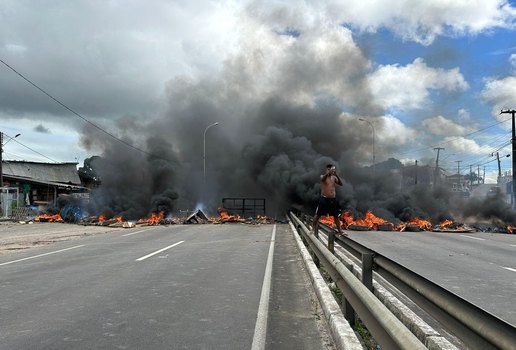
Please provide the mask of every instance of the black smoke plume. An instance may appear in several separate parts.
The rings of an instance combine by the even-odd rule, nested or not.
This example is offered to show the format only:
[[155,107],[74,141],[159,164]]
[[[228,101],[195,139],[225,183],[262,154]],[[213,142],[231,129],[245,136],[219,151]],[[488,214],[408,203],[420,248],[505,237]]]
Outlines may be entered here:
[[[82,140],[85,147],[101,151],[101,157],[96,166],[102,184],[93,194],[93,203],[98,213],[108,212],[128,218],[139,218],[156,211],[175,212],[202,206],[210,214],[214,214],[223,197],[266,197],[267,215],[280,216],[294,203],[312,213],[319,195],[319,177],[327,163],[334,163],[345,184],[337,193],[341,206],[355,213],[364,213],[369,210],[392,221],[406,221],[416,216],[437,221],[457,215],[499,219],[508,222],[515,222],[514,215],[508,213],[506,207],[492,205],[484,216],[486,203],[476,201],[461,205],[442,187],[416,186],[402,189],[400,181],[403,166],[398,160],[392,160],[397,166],[372,172],[371,165],[371,128],[359,118],[373,120],[378,135],[387,130],[383,111],[372,102],[368,79],[369,61],[354,43],[351,34],[340,26],[316,25],[295,38],[285,37],[273,31],[269,32],[271,47],[249,36],[242,40],[242,50],[227,60],[219,75],[196,79],[176,78],[168,83],[165,92],[165,107],[162,114],[137,120],[130,117],[115,122],[116,134],[128,143],[146,151],[141,152],[88,128],[84,130]],[[398,142],[378,148],[378,157],[386,157],[401,146]],[[316,48],[322,46],[329,48],[323,56]],[[205,129],[216,121],[219,125]]]

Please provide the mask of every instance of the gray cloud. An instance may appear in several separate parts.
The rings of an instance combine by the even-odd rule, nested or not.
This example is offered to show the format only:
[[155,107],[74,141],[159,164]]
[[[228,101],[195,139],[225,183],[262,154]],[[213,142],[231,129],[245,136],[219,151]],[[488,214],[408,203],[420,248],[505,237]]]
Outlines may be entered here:
[[50,129],[47,128],[41,124],[40,124],[35,127],[34,126],[34,131],[41,133],[47,134],[51,134],[51,133]]

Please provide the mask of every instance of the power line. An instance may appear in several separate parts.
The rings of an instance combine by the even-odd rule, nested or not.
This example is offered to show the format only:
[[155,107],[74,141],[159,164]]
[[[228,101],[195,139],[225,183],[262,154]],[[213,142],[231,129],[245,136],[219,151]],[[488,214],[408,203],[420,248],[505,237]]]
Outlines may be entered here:
[[490,125],[480,129],[474,131],[459,137],[446,141],[430,146],[415,150],[398,153],[395,154],[400,155],[401,155],[413,153],[422,151],[434,148],[437,146],[441,146],[454,141],[459,140],[462,138],[481,132],[493,127],[511,120],[511,118],[507,119]]
[[[37,151],[24,144],[20,142],[14,138],[8,135],[7,136],[13,141],[30,150],[52,161],[52,162],[59,163],[59,162]],[[5,132],[4,135],[6,135]]]
[[24,80],[44,94],[64,108],[81,119],[107,135],[127,146],[134,149],[147,155],[169,161],[171,160],[150,153],[143,150],[119,138],[92,122],[87,119],[51,95],[30,80],[11,66],[1,59],[0,58],[0,62],[10,69]]

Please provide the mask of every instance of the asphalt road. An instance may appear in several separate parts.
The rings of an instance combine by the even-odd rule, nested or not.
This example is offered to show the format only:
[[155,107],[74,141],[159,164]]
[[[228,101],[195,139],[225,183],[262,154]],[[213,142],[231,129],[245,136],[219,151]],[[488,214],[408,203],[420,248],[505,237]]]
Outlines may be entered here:
[[481,233],[402,232],[391,232],[369,231],[365,232],[347,231],[352,239],[389,258],[460,296],[478,306],[510,323],[516,326],[516,309],[515,305],[516,287],[516,235]]
[[[192,225],[164,226],[117,231],[109,234],[93,236],[0,256],[0,344],[2,349],[250,349],[255,337],[258,309],[263,302],[261,295],[274,225],[249,226],[238,225]],[[298,254],[294,251],[288,225],[278,225],[276,241],[283,243],[276,247],[273,262],[269,317],[267,325],[266,348],[283,349],[293,348],[332,349],[331,345],[321,334],[319,317],[313,310],[308,283],[303,279]],[[295,296],[296,302],[292,302],[290,296]]]

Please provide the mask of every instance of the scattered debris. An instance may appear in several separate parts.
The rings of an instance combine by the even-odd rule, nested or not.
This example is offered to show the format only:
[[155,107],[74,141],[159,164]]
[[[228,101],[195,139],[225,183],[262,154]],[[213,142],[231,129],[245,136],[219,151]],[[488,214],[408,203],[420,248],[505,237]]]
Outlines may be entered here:
[[394,229],[394,224],[387,222],[378,225],[378,230],[381,231],[393,231]]
[[185,224],[205,224],[210,222],[210,221],[206,215],[205,215],[200,209],[195,212],[187,217],[184,221]]

